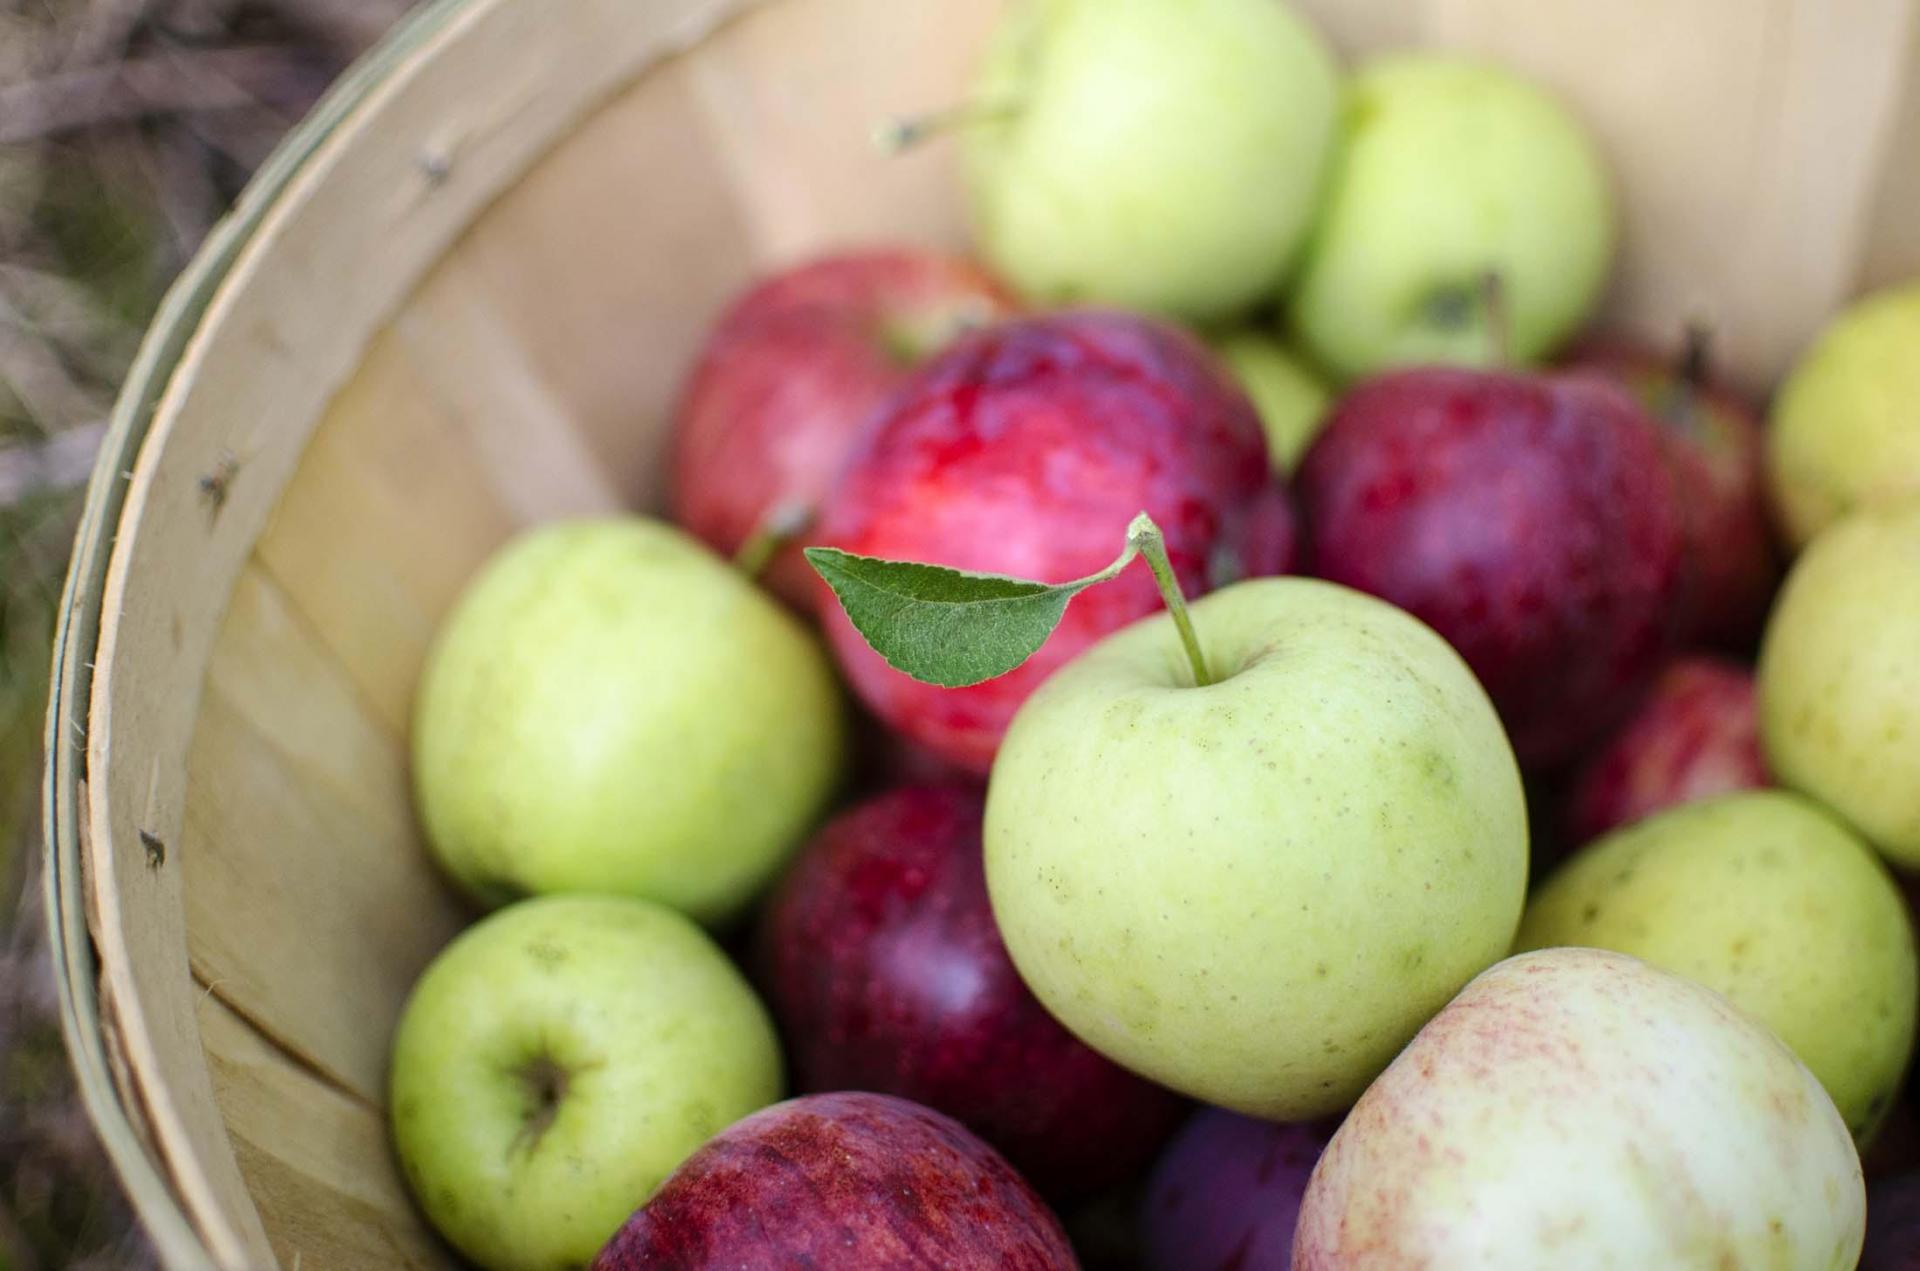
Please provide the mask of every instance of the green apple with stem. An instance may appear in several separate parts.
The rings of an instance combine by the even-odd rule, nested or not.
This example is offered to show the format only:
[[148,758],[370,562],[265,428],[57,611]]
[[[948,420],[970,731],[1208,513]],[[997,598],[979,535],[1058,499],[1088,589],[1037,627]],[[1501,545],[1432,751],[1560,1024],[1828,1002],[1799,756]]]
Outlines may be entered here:
[[1297,354],[1273,336],[1259,330],[1243,329],[1217,338],[1213,344],[1257,408],[1266,436],[1271,463],[1278,476],[1290,475],[1324,423],[1332,393],[1316,372]]
[[643,518],[627,517],[546,525],[522,535],[488,563],[449,615],[429,656],[418,691],[412,739],[417,804],[430,846],[449,873],[481,901],[495,904],[527,894],[564,891],[617,892],[660,901],[711,924],[733,916],[773,875],[826,808],[844,768],[843,706],[836,680],[815,637],[740,571],[676,528]]
[[1528,906],[1516,947],[1588,946],[1628,953],[1718,991],[1781,1037],[1821,1081],[1858,1141],[1866,1142],[1898,1093],[1912,1048],[1920,980],[1906,902],[1873,850],[1821,808],[1789,792],[1766,789],[1680,806],[1616,831],[1577,852],[1538,889]]
[[953,115],[964,133],[967,190],[980,251],[1003,278],[1040,303],[1104,302],[1194,321],[1232,315],[1278,292],[1308,227],[1332,153],[1339,98],[1338,68],[1324,38],[1281,0],[1027,0],[1010,8],[990,44],[968,104]]
[[1808,794],[1841,815],[1902,869],[1920,872],[1920,492],[1905,501],[1864,508],[1821,531],[1791,567],[1763,636],[1757,671],[1761,739],[1769,767],[1780,783]]
[[1105,571],[1061,586],[808,550],[859,629],[897,668],[941,684],[997,675],[1038,647],[1075,593],[1114,575],[1140,553],[1159,578],[1169,612],[1118,631],[1055,673],[1019,711],[993,765],[983,837],[994,916],[1020,974],[1042,1003],[1079,1038],[1124,1066],[1198,1099],[1262,1117],[1302,1119],[1344,1108],[1463,983],[1507,952],[1522,909],[1528,854],[1524,797],[1514,756],[1488,699],[1460,658],[1430,629],[1389,604],[1328,583],[1290,577],[1242,581],[1186,606],[1151,521],[1141,515],[1129,530],[1127,550]]
[[[1579,328],[1592,311],[1605,285],[1615,243],[1615,215],[1608,179],[1595,146],[1579,123],[1554,99],[1508,70],[1449,54],[1422,52],[1385,55],[1358,69],[1351,84],[1343,148],[1287,310],[1295,333],[1318,362],[1345,380],[1397,365],[1428,362],[1480,365],[1539,360]],[[1489,312],[1482,281],[1491,272],[1503,280],[1504,321]]]
[[1794,368],[1774,401],[1767,437],[1768,479],[1781,528],[1792,547],[1802,546],[1821,528],[1860,504],[1920,494],[1920,280],[1864,298],[1832,322]]
[[770,1017],[736,968],[706,934],[686,918],[657,904],[621,896],[552,896],[523,901],[486,918],[454,940],[425,971],[410,995],[394,1038],[389,1095],[392,1134],[404,1174],[426,1216],[462,1253],[490,1271],[553,1271],[582,1266],[680,1163],[720,1129],[781,1097],[781,1055]]

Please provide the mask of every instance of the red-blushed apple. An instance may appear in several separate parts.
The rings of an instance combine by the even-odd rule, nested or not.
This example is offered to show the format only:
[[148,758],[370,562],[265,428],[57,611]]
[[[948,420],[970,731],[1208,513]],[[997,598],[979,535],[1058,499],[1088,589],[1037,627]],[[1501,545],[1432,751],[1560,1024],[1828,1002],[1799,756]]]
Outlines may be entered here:
[[1857,1271],[1920,1271],[1920,1173],[1908,1173],[1876,1180],[1868,1190],[1866,1236]]
[[1679,658],[1662,671],[1649,694],[1617,733],[1580,769],[1569,803],[1569,829],[1576,844],[1668,808],[1736,791],[1763,788],[1770,783],[1759,739],[1753,675],[1746,667],[1708,655]]
[[[1183,589],[1194,595],[1240,577],[1280,573],[1292,563],[1293,525],[1290,500],[1270,472],[1262,426],[1244,394],[1204,345],[1172,325],[1121,312],[1085,310],[1005,323],[964,337],[920,371],[862,437],[827,505],[817,539],[849,553],[1054,581],[1083,577],[1110,563],[1115,530],[1144,508],[1164,531],[1167,553]],[[986,772],[1013,712],[1052,671],[1101,637],[1161,607],[1149,572],[1137,570],[1078,598],[1041,652],[1017,670],[972,687],[951,690],[920,683],[886,665],[821,588],[827,636],[856,692],[882,720],[922,747],[973,772]]]
[[1755,643],[1780,571],[1765,504],[1764,441],[1758,408],[1731,387],[1709,377],[1705,332],[1691,331],[1679,358],[1665,357],[1650,347],[1618,339],[1586,340],[1569,355],[1566,370],[1606,375],[1628,389],[1662,428],[1678,482],[1689,543],[1691,638],[1748,653]]
[[1146,1271],[1289,1271],[1297,1212],[1313,1169],[1335,1126],[1325,1122],[1283,1124],[1252,1119],[1211,1107],[1195,1114],[1169,1147],[1154,1170],[1140,1216]]
[[1595,379],[1429,367],[1390,373],[1365,382],[1345,397],[1303,463],[1297,484],[1315,573],[1392,601],[1427,622],[1458,649],[1492,696],[1523,765],[1538,771],[1567,761],[1622,719],[1671,650],[1684,593],[1684,527],[1660,432],[1624,391]]
[[786,1036],[801,1091],[860,1089],[901,1095],[954,1116],[995,1146],[1046,1194],[1084,1195],[1125,1178],[1146,1164],[1186,1109],[1182,1100],[1097,1055],[1055,1022],[1021,982],[993,921],[982,858],[983,791],[955,786],[917,786],[887,792],[846,812],[818,832],[763,911],[758,960],[762,985]]
[[954,1271],[1071,1271],[1078,1265],[1055,1216],[1004,1159],[950,1117],[883,1093],[848,1092],[805,1096],[775,1105],[735,1123],[690,1157],[608,1243],[593,1263],[594,1271],[781,1271],[804,1267],[828,1271],[920,1267]]
[[[831,483],[857,433],[915,366],[944,346],[960,331],[1006,317],[1015,303],[982,269],[964,259],[902,247],[815,259],[767,278],[738,298],[711,331],[682,393],[675,416],[671,493],[675,520],[723,554],[735,554],[771,514],[815,506]],[[805,603],[811,595],[811,575],[791,549],[770,565],[768,584],[789,599]]]

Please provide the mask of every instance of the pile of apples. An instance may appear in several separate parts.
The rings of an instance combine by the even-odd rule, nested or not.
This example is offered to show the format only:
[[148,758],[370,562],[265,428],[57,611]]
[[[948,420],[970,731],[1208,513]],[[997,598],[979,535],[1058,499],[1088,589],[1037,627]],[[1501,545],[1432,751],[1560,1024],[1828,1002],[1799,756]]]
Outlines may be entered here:
[[1537,1266],[1850,1268],[1909,1266],[1920,1232],[1920,1143],[1903,1094],[1920,996],[1909,902],[1886,862],[1920,871],[1920,284],[1863,299],[1817,340],[1763,415],[1712,375],[1703,331],[1663,352],[1583,334],[1607,280],[1616,230],[1599,153],[1563,107],[1505,69],[1428,52],[1342,69],[1316,31],[1277,0],[1036,0],[1010,10],[961,109],[899,130],[962,146],[981,262],[886,248],[803,263],[755,285],[715,325],[677,407],[671,524],[637,516],[538,527],[503,548],[452,611],[421,678],[412,742],[420,821],[440,866],[490,913],[424,972],[394,1038],[390,1108],[397,1155],[427,1217],[485,1268],[1305,1268]]

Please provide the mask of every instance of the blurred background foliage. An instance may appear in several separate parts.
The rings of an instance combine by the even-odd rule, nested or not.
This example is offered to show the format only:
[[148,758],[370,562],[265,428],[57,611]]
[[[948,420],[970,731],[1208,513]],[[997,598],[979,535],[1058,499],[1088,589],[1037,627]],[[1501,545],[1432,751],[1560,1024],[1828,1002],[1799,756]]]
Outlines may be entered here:
[[60,1042],[39,902],[37,797],[50,639],[80,495],[118,383],[165,288],[278,139],[349,60],[381,34],[414,0],[0,0],[0,1271],[146,1266],[151,1263],[75,1100]]

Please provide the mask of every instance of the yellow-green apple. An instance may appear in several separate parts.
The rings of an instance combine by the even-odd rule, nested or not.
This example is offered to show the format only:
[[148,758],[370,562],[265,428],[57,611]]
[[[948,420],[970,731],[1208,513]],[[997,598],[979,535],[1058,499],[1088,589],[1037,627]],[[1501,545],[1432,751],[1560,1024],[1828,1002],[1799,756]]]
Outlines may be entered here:
[[1913,1043],[1920,979],[1905,901],[1874,851],[1822,809],[1787,791],[1750,791],[1675,808],[1608,835],[1572,856],[1533,894],[1515,946],[1521,950],[1573,944],[1628,953],[1720,992],[1784,1040],[1823,1084],[1858,1141],[1868,1139],[1897,1095]]
[[1299,356],[1273,336],[1249,328],[1219,338],[1214,345],[1243,386],[1259,414],[1267,439],[1269,456],[1276,474],[1283,477],[1292,472],[1324,422],[1331,399],[1330,390]]
[[1920,869],[1920,495],[1907,502],[1863,510],[1821,532],[1792,566],[1763,638],[1758,670],[1761,734],[1769,764],[1780,783],[1805,792],[1839,813],[1903,869]]
[[1345,1107],[1459,986],[1509,950],[1525,891],[1527,836],[1523,793],[1513,754],[1485,693],[1446,642],[1403,611],[1354,591],[1309,579],[1243,581],[1196,602],[1190,620],[1213,681],[1197,687],[1170,614],[1142,620],[1098,644],[1051,677],[1018,713],[992,770],[985,826],[986,869],[994,914],[1018,970],[1043,1004],[1086,1043],[1131,1069],[1191,1096],[1256,1116],[1305,1119]]
[[488,1271],[550,1271],[583,1265],[686,1156],[726,1125],[780,1098],[781,1057],[771,1021],[745,981],[710,938],[686,918],[657,904],[625,897],[553,896],[524,901],[490,916],[459,936],[428,967],[409,997],[395,1035],[390,1078],[391,1129],[402,1168],[424,1213],[450,1242]]
[[731,917],[767,882],[811,828],[840,780],[844,747],[843,703],[824,652],[802,624],[725,561],[679,530],[640,517],[559,523],[527,532],[489,562],[450,613],[428,658],[416,700],[412,745],[417,803],[430,845],[446,870],[478,899],[495,904],[532,892],[599,891],[654,898],[711,923]]
[[1843,1121],[1813,1075],[1767,1030],[1713,991],[1624,955],[1590,949],[1557,949],[1513,956],[1480,976],[1422,1030],[1345,1118],[1315,1170],[1300,1212],[1292,1261],[1297,1271],[1400,1267],[1707,1267],[1850,1268],[1861,1249],[1866,1206],[1859,1162]]
[[1040,303],[1109,303],[1194,321],[1231,315],[1279,291],[1317,204],[1334,141],[1339,97],[1338,68],[1323,38],[1281,0],[1033,0],[1008,8],[978,74],[964,129],[967,187],[979,248],[1000,274]]
[[1860,504],[1920,493],[1920,352],[1920,281],[1869,295],[1833,321],[1803,356],[1775,398],[1768,439],[1768,476],[1782,531],[1791,545],[1801,547],[1823,527]]
[[[1289,302],[1290,320],[1310,355],[1343,379],[1403,364],[1529,362],[1546,355],[1581,325],[1602,292],[1614,246],[1614,211],[1607,177],[1595,146],[1579,123],[1554,99],[1506,69],[1444,53],[1416,52],[1381,56],[1356,71],[1345,114],[1344,144]],[[1498,276],[1501,313],[1494,313],[1485,281]]]

